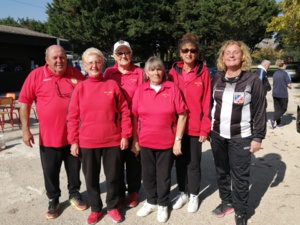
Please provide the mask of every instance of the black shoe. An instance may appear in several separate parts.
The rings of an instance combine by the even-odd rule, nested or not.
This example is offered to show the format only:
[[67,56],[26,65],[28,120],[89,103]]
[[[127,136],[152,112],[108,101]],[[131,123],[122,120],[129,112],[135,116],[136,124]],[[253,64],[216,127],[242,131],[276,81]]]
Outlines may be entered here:
[[59,210],[60,206],[59,201],[58,199],[50,199],[49,202],[48,211],[46,213],[46,218],[51,219],[57,218],[59,214]]
[[246,225],[246,220],[245,215],[241,215],[237,214],[235,216],[235,224],[238,225]]
[[74,206],[74,208],[80,211],[86,210],[88,207],[85,201],[84,202],[80,194],[79,193],[75,195],[71,197],[70,197],[69,201],[72,206]]
[[226,215],[227,214],[232,213],[234,211],[233,207],[231,203],[224,203],[222,202],[219,206],[215,207],[217,208],[212,211],[212,214],[219,218],[220,218]]

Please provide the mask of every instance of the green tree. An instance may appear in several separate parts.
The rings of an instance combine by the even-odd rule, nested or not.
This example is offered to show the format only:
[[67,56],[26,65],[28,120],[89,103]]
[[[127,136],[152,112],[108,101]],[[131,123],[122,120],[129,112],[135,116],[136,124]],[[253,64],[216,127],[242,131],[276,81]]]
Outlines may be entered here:
[[3,25],[16,27],[25,28],[35,31],[43,33],[46,33],[46,24],[42,22],[27,18],[26,19],[22,18],[19,18],[16,20],[11,17],[6,17],[8,18],[2,19],[0,20],[0,24]]
[[279,3],[280,11],[281,12],[278,16],[273,18],[271,22],[268,24],[267,31],[276,33],[276,39],[281,43],[280,47],[284,49],[283,57],[291,57],[295,60],[300,60],[300,4],[300,0],[285,0]]
[[206,58],[212,59],[223,41],[230,39],[240,40],[245,42],[249,46],[251,50],[254,50],[255,45],[269,35],[266,32],[266,28],[271,19],[278,14],[278,9],[275,0],[242,0],[238,1],[234,0],[216,0],[212,1],[202,0],[195,1],[189,0],[177,0],[178,10],[178,25],[186,32],[192,31],[200,37],[203,52]]
[[168,49],[170,44],[173,40],[171,34],[173,30],[174,18],[172,18],[172,7],[174,7],[174,0],[154,1],[124,0],[97,0],[93,1],[83,0],[54,0],[52,4],[48,4],[47,8],[48,20],[48,31],[54,35],[70,40],[76,52],[81,52],[88,47],[93,46],[98,47],[108,53],[112,51],[112,45],[118,40],[122,39],[130,41],[133,45],[133,49],[140,57],[145,58],[152,54],[158,54],[165,55]]

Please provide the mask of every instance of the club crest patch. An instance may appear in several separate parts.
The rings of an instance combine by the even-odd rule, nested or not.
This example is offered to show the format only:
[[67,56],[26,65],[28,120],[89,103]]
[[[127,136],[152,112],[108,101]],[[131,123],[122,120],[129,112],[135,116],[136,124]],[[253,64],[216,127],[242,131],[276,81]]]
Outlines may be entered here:
[[235,101],[232,101],[236,104],[243,104],[244,102],[244,92],[235,92],[234,95],[234,99],[233,100]]
[[75,78],[71,78],[71,82],[74,84],[77,84],[77,79]]

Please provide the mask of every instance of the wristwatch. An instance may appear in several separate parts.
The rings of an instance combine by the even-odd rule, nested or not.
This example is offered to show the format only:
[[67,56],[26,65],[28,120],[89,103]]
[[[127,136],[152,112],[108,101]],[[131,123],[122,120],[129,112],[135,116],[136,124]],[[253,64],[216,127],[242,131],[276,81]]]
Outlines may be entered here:
[[181,141],[183,139],[178,137],[177,137],[176,136],[175,141]]

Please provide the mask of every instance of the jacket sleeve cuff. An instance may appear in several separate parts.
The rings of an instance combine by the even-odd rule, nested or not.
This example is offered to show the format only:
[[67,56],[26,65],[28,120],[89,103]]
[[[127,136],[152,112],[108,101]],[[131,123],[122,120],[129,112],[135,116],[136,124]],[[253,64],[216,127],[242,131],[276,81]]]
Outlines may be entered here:
[[253,140],[257,142],[262,143],[262,139],[260,138],[253,138]]

